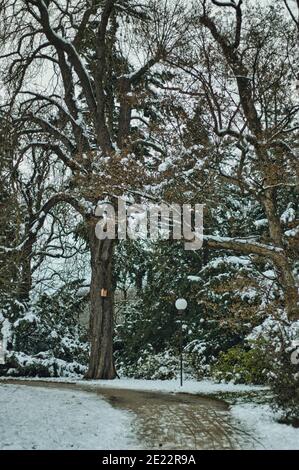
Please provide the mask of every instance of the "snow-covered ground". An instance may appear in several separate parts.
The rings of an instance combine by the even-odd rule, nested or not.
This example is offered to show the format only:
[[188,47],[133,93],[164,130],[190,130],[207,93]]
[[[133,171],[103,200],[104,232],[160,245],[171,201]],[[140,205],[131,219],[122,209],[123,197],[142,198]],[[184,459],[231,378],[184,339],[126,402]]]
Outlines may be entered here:
[[[110,388],[132,390],[156,391],[168,393],[176,393],[207,394],[207,395],[227,392],[234,393],[268,390],[267,386],[244,385],[242,384],[238,385],[231,383],[217,383],[211,380],[203,380],[199,381],[193,380],[185,380],[182,388],[180,385],[178,380],[149,380],[125,378],[110,380],[81,380],[76,377],[44,378],[34,377],[36,378],[21,377],[17,377],[17,380],[32,381],[38,381],[81,384],[85,386]],[[15,377],[1,377],[1,381],[16,379]]]
[[6,385],[0,384],[0,450],[60,449],[135,449],[139,447],[131,428],[131,413],[114,409],[107,403],[94,394],[86,392],[33,387],[17,385]]
[[[88,384],[92,386],[98,386],[112,388],[118,388],[136,390],[141,390],[156,391],[172,393],[179,393],[177,392],[196,394],[209,394],[229,392],[247,392],[267,389],[267,387],[244,385],[236,385],[232,383],[217,383],[210,380],[195,381],[195,380],[185,380],[182,387],[181,387],[178,380],[152,380],[130,379],[121,378],[120,380],[108,381],[103,380],[93,381],[89,381]],[[86,381],[77,381],[77,383],[86,383]]]
[[299,450],[299,429],[285,424],[278,423],[275,419],[276,417],[270,407],[266,405],[248,404],[240,404],[238,405],[234,405],[231,410],[233,417],[238,420],[241,424],[246,426],[248,432],[253,433],[256,440],[255,449],[280,450]]
[[[134,449],[141,448],[142,444],[138,443],[131,427],[133,417],[131,413],[114,409],[107,403],[94,394],[75,390],[61,390],[49,388],[37,388],[28,386],[0,384],[0,448],[5,449],[126,449]],[[247,431],[255,440],[254,449],[299,449],[299,430],[284,424],[279,424],[273,411],[266,405],[259,405],[252,403],[240,403],[231,406],[232,417],[239,422],[241,428]],[[91,391],[102,388],[152,391],[174,393],[180,392],[210,395],[225,392],[235,393],[267,390],[266,386],[262,387],[228,384],[219,384],[207,380],[199,382],[187,380],[181,389],[177,381],[170,381],[121,379],[112,381],[84,381],[76,379],[39,379],[34,379],[55,382],[71,382],[75,384],[87,386]]]

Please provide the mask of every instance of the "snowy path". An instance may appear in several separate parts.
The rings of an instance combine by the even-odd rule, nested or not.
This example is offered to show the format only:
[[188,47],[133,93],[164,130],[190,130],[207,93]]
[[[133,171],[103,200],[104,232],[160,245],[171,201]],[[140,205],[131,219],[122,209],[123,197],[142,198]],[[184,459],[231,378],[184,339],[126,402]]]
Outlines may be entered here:
[[115,449],[135,449],[139,447],[131,430],[132,417],[130,413],[112,408],[109,404],[95,395],[87,392],[15,385],[0,385],[0,450],[17,449]]
[[133,411],[136,417],[133,423],[134,428],[139,439],[147,449],[169,449],[173,450],[192,449],[226,449],[241,448],[245,439],[248,440],[248,435],[237,425],[237,421],[232,418],[227,404],[221,400],[214,399],[182,393],[178,394],[161,393],[156,391],[149,391],[112,389],[106,388],[97,388],[97,393],[104,398],[115,407]]

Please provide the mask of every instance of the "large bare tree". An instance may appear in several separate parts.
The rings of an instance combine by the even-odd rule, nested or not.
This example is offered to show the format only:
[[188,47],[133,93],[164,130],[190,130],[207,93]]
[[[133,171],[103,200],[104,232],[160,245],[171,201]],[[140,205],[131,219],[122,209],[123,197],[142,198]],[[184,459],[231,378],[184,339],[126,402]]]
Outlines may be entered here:
[[[0,5],[2,28],[1,33],[3,78],[9,93],[6,110],[12,116],[18,131],[20,160],[33,151],[52,162],[60,160],[64,177],[56,189],[53,181],[53,194],[32,217],[30,230],[21,248],[29,253],[50,211],[58,204],[70,204],[85,220],[91,259],[91,284],[90,288],[91,320],[90,324],[91,352],[87,378],[113,379],[116,374],[113,359],[113,308],[114,298],[112,276],[113,240],[98,240],[95,234],[96,219],[94,212],[97,201],[125,194],[129,188],[135,190],[147,183],[146,158],[150,149],[159,154],[161,149],[151,137],[151,129],[141,111],[148,106],[148,80],[156,65],[162,62],[182,41],[187,28],[184,22],[184,9],[179,2],[136,1],[94,0],[82,0],[60,2],[53,0],[2,0]],[[103,288],[109,293],[106,297],[100,296]]]

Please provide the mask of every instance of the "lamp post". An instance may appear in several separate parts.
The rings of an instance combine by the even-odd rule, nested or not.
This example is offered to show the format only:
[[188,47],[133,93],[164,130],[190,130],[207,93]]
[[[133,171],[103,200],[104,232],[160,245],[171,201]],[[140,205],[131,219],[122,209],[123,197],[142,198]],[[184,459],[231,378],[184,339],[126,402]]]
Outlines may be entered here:
[[180,298],[176,300],[175,305],[176,308],[180,317],[180,385],[183,386],[183,333],[182,322],[183,314],[187,307],[187,302],[184,298]]

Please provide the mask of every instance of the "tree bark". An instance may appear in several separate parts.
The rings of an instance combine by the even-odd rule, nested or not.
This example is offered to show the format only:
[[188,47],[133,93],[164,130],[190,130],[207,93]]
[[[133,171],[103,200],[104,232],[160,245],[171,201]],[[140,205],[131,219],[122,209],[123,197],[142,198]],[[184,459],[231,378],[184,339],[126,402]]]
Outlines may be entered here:
[[276,263],[277,270],[279,275],[279,279],[283,290],[284,296],[285,306],[289,320],[291,321],[295,321],[299,320],[299,289],[294,276],[292,270],[291,266],[286,255],[279,257]]
[[[115,368],[113,356],[113,331],[114,309],[114,292],[112,280],[112,264],[114,240],[98,240],[95,233],[95,224],[91,223],[89,238],[90,243],[91,263],[91,273],[90,306],[90,339],[91,345],[89,367],[85,379],[113,379],[117,376]],[[102,288],[107,292],[107,296],[103,296]]]

